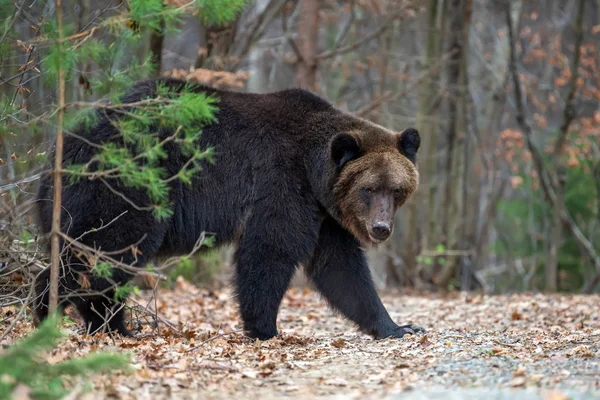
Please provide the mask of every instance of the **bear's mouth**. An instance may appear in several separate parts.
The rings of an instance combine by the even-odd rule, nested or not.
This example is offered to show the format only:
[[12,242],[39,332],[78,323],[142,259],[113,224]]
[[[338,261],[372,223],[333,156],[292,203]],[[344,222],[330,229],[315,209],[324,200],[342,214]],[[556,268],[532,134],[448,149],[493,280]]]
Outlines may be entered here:
[[389,238],[382,239],[374,237],[373,235],[369,233],[368,235],[369,239],[372,244],[377,245],[382,243],[386,241]]
[[375,246],[385,242],[386,241],[391,237],[391,231],[388,235],[384,236],[377,235],[373,233],[370,229],[366,229],[367,235],[366,235],[370,243]]

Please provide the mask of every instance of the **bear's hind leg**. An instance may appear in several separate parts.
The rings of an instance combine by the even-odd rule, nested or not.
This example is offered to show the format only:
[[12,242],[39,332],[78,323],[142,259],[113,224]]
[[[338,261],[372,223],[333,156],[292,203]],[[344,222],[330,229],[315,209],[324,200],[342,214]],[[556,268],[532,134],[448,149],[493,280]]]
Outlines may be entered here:
[[[80,296],[75,297],[71,300],[84,320],[86,332],[91,334],[101,331],[114,331],[126,336],[134,336],[127,328],[127,324],[125,320],[125,307],[126,297],[118,300],[114,298],[116,289],[128,283],[133,278],[133,272],[126,271],[118,266],[114,266],[110,278],[88,276],[90,283],[89,289],[83,291]],[[138,245],[135,255],[130,251],[125,252],[117,259],[120,263],[136,267],[141,267],[155,255],[162,242],[164,231],[146,236],[148,243],[144,244],[145,240]],[[127,247],[128,240],[120,247]]]
[[[122,213],[117,222],[105,226],[82,237],[81,241],[88,246],[97,249],[106,256],[115,261],[108,277],[95,276],[89,266],[85,266],[83,270],[89,283],[86,288],[81,288],[74,294],[69,299],[77,308],[84,320],[86,331],[93,333],[100,331],[115,331],[126,336],[132,335],[127,329],[125,319],[125,304],[126,298],[115,299],[115,291],[120,287],[128,283],[135,273],[131,268],[140,268],[153,258],[163,243],[163,239],[168,228],[169,221],[158,222],[151,213],[128,209],[126,213]],[[111,261],[103,258],[97,261]],[[126,268],[118,264],[130,266]]]
[[94,334],[99,331],[108,331],[117,332],[124,336],[135,336],[127,327],[125,316],[125,304],[115,302],[111,297],[115,294],[112,290],[105,294],[86,297],[74,302],[79,313],[85,321],[85,333]]
[[[32,304],[33,314],[33,321],[35,326],[39,326],[48,316],[49,306],[49,295],[50,267],[47,267],[36,276],[34,287],[34,296]],[[58,313],[61,314],[70,301],[69,295],[78,289],[79,284],[75,276],[69,268],[70,257],[62,256],[59,268],[58,303]]]

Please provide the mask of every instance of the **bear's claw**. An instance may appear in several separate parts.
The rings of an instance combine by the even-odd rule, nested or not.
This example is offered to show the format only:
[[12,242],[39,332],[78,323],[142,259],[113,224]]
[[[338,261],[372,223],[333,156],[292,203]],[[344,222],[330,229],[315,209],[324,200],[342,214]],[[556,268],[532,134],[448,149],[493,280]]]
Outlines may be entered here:
[[398,338],[402,338],[404,335],[408,334],[425,333],[426,331],[424,328],[419,325],[415,324],[410,324],[406,325],[400,326],[397,327],[392,335],[392,337]]

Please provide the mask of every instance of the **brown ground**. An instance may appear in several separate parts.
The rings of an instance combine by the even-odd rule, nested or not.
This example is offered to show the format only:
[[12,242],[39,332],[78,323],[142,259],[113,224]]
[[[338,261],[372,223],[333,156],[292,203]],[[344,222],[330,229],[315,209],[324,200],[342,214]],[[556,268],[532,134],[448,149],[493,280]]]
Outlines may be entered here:
[[[457,294],[448,296],[384,294],[383,299],[393,319],[400,323],[418,323],[429,329],[426,335],[376,341],[356,331],[351,324],[334,314],[317,294],[309,290],[291,289],[286,296],[279,317],[280,338],[264,342],[253,342],[239,334],[238,316],[230,292],[199,289],[181,281],[174,290],[160,291],[157,302],[159,313],[178,330],[170,329],[164,321],[159,323],[159,334],[141,339],[114,339],[107,336],[85,337],[71,329],[70,338],[48,357],[52,362],[98,350],[108,349],[131,352],[134,369],[133,373],[94,377],[95,391],[88,398],[150,399],[171,398],[241,398],[246,399],[303,398],[486,399],[543,399],[594,398],[600,394],[600,296],[537,295],[487,296]],[[9,342],[29,332],[32,325],[23,321],[8,338]],[[134,300],[146,305],[152,293],[145,293]],[[151,327],[146,325],[144,332],[152,332]]]

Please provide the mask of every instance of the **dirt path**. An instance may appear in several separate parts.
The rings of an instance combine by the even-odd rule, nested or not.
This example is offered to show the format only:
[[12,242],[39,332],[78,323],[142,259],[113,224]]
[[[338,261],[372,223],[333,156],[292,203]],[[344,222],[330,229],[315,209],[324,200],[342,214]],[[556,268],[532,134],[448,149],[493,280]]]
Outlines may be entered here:
[[[57,361],[72,354],[81,355],[98,348],[132,352],[135,372],[95,378],[96,392],[90,398],[103,397],[149,399],[170,398],[222,398],[266,399],[286,397],[293,398],[486,399],[535,399],[600,398],[600,296],[561,296],[523,295],[491,297],[453,295],[449,297],[417,296],[387,294],[382,297],[394,320],[403,324],[416,322],[428,328],[427,334],[403,339],[375,341],[357,331],[347,322],[330,311],[315,292],[292,289],[287,294],[279,318],[280,338],[265,342],[252,342],[234,331],[238,328],[238,318],[230,292],[210,292],[181,282],[174,291],[161,291],[158,302],[159,312],[178,327],[180,336],[160,323],[160,335],[139,340],[130,339],[84,338],[74,332],[50,358]],[[25,322],[16,333],[24,334],[32,328]],[[145,294],[136,299],[141,302],[148,298]]]

